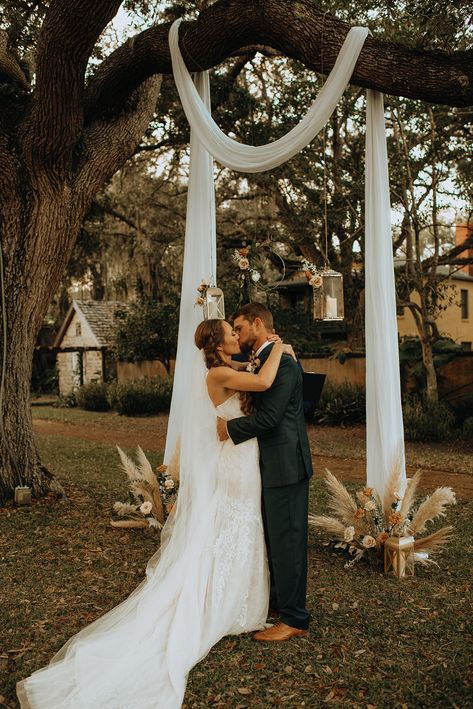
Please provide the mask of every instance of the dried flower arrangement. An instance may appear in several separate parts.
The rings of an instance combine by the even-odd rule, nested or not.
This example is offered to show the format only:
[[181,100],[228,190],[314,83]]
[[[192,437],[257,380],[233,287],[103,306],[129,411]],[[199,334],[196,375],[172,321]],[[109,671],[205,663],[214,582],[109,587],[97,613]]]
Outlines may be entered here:
[[307,280],[312,287],[319,289],[322,285],[322,280],[321,271],[317,268],[315,264],[311,262],[304,258],[302,261],[302,266]]
[[119,520],[111,520],[111,525],[115,527],[141,528],[150,527],[161,529],[176,500],[179,484],[167,471],[167,466],[163,465],[159,466],[155,474],[141,447],[137,448],[138,466],[117,446],[123,469],[130,480],[130,493],[131,501],[126,503],[117,502],[113,505],[113,509],[117,516],[123,518]]
[[401,493],[402,487],[401,466],[398,460],[391,471],[382,501],[376,489],[366,487],[356,493],[356,499],[351,495],[343,484],[329,471],[325,470],[325,480],[330,496],[327,508],[336,516],[309,515],[309,523],[313,526],[329,533],[335,538],[335,547],[347,549],[354,558],[345,564],[346,569],[351,567],[364,556],[373,564],[381,563],[384,555],[384,543],[391,537],[413,536],[415,558],[422,564],[437,563],[430,558],[431,553],[439,552],[451,537],[452,527],[446,526],[427,536],[419,537],[426,529],[428,522],[445,514],[446,505],[456,503],[455,494],[450,487],[439,487],[418,506],[414,508],[415,495],[421,476],[420,470],[408,481],[405,491]]

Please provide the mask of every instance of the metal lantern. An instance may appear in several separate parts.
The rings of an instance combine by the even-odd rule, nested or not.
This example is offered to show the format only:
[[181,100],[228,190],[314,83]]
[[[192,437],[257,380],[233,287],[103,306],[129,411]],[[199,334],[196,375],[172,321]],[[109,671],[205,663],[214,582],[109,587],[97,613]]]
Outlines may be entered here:
[[409,576],[414,576],[414,537],[410,536],[404,536],[402,537],[391,537],[387,539],[384,545],[384,573],[399,578],[403,578]]
[[210,286],[206,290],[204,297],[203,310],[204,318],[205,320],[214,319],[225,319],[224,294],[220,288],[214,286]]
[[17,505],[31,505],[31,489],[27,486],[16,486],[14,492],[14,500]]
[[319,287],[313,286],[313,319],[324,321],[340,321],[344,319],[343,275],[331,269],[327,268],[320,273],[320,277],[321,283]]

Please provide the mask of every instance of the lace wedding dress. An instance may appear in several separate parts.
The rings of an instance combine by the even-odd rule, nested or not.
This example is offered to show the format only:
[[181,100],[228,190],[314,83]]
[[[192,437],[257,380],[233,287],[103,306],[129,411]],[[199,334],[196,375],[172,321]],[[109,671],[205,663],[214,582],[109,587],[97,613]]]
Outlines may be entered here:
[[261,489],[258,448],[256,438],[236,446],[229,440],[222,444],[215,439],[216,413],[229,419],[241,415],[239,397],[235,393],[216,409],[208,406],[204,423],[194,420],[192,427],[196,448],[181,453],[181,466],[199,475],[196,465],[200,462],[200,472],[203,482],[196,485],[194,480],[188,489],[182,480],[176,508],[181,508],[163,531],[162,549],[149,561],[146,580],[121,604],[67,642],[48,666],[18,684],[17,691],[22,708],[41,709],[176,709],[182,705],[188,672],[225,635],[249,632],[264,626],[268,607],[269,581],[261,513]]

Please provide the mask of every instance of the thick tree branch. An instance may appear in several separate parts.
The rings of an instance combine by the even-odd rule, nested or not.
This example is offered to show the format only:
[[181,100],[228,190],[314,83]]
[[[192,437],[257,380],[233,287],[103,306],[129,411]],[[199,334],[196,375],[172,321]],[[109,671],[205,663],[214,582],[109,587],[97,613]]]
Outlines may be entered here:
[[76,174],[74,182],[74,187],[78,200],[81,205],[80,209],[85,213],[99,189],[124,163],[131,155],[152,118],[161,84],[161,76],[153,76],[143,83],[128,101],[126,108],[120,115],[113,119],[98,121],[84,129],[82,136],[82,147],[79,162],[76,167]]
[[94,46],[100,34],[119,9],[121,0],[95,0],[92,7],[88,0],[52,0],[48,8],[38,41],[36,82],[31,113],[25,127],[25,152],[31,161],[51,163],[61,157],[67,162],[70,150],[79,136],[83,123],[83,102],[85,69]]
[[8,34],[0,29],[0,83],[11,83],[15,84],[25,91],[29,91],[31,87],[19,65],[15,58],[8,52]]
[[[180,28],[181,50],[190,70],[197,71],[215,66],[244,47],[259,45],[271,47],[289,57],[297,59],[309,68],[326,73],[332,68],[350,26],[319,9],[312,0],[218,0],[202,13],[196,21],[183,23]],[[370,88],[390,94],[455,106],[465,106],[473,103],[473,51],[448,53],[437,51],[421,51],[368,36],[353,74],[352,83],[363,88]],[[153,73],[171,73],[171,65],[168,44],[169,22],[149,29],[130,39],[101,64],[86,93],[86,114],[89,119],[106,111],[116,110],[131,91]]]

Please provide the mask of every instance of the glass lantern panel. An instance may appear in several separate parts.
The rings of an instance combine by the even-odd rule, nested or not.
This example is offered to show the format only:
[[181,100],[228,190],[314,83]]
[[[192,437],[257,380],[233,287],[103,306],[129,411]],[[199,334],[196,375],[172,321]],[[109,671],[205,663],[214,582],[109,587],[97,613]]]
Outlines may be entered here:
[[322,320],[343,320],[344,316],[343,278],[341,274],[332,270],[327,270],[322,273],[322,291],[321,295],[322,315]]
[[212,287],[207,289],[204,305],[204,315],[205,319],[225,319],[224,296],[223,292],[220,288]]

